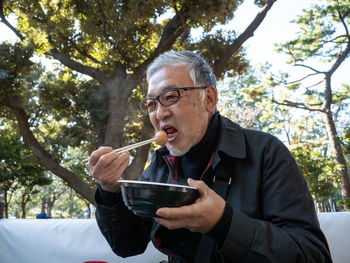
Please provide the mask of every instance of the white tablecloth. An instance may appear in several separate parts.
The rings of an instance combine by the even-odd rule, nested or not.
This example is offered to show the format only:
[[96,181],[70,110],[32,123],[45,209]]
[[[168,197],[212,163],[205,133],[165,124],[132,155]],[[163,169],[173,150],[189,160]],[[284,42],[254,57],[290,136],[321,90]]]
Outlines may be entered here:
[[[156,263],[167,259],[167,257],[154,248],[151,242],[144,254],[124,259],[115,255],[100,232],[94,219],[0,219],[0,263],[81,263],[89,261],[104,261],[110,263]],[[350,212],[339,213],[319,213],[318,216],[322,230],[326,236],[328,241],[334,263],[350,263]]]
[[167,259],[167,257],[154,248],[151,242],[144,254],[124,259],[115,255],[102,235],[94,219],[0,219],[0,263],[81,263],[89,261],[104,261],[110,263],[152,263],[160,262]]

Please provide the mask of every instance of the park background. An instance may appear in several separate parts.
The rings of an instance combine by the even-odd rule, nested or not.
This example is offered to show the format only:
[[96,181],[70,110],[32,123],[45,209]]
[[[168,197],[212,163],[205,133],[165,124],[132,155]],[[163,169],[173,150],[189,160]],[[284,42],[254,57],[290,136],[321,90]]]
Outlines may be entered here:
[[[137,108],[137,102],[145,96],[147,89],[143,74],[146,67],[156,55],[170,49],[189,49],[201,53],[213,67],[218,78],[219,111],[246,128],[261,130],[277,136],[288,146],[302,170],[314,199],[318,211],[348,211],[350,194],[349,175],[350,140],[350,122],[349,113],[350,83],[349,68],[350,36],[349,31],[350,1],[303,0],[249,1],[144,1],[129,1],[96,1],[92,3],[81,1],[1,1],[0,48],[0,205],[3,217],[32,218],[44,213],[54,218],[84,217],[93,210],[93,196],[96,184],[89,175],[84,160],[100,145],[109,145],[115,148],[152,137],[154,133],[147,118]],[[155,145],[132,152],[133,161],[127,171],[127,178],[135,179],[144,168]]]

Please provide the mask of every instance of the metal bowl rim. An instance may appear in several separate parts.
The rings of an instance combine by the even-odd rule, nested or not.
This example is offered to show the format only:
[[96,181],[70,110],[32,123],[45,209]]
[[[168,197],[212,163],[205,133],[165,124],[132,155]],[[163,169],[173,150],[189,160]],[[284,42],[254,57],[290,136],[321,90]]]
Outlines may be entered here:
[[182,188],[197,190],[197,188],[191,186],[175,184],[164,183],[156,182],[145,181],[129,180],[119,180],[119,184],[120,182],[122,186],[128,186],[128,184],[133,185],[131,184],[142,185],[160,186],[161,186],[173,188]]

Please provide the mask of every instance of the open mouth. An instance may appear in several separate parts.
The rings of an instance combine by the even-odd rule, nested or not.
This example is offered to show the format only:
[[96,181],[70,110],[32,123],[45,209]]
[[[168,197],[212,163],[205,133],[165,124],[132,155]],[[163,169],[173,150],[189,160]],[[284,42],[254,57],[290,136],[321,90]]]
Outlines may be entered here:
[[174,138],[176,136],[177,130],[176,128],[170,126],[163,129],[167,134],[169,139],[170,138]]

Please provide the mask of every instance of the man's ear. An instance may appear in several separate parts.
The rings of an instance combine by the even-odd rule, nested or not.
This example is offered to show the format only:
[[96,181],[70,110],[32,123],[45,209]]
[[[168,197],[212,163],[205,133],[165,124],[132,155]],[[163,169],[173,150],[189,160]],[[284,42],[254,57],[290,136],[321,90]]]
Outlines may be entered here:
[[217,101],[217,93],[216,89],[212,86],[210,86],[205,89],[206,93],[205,101],[206,103],[206,110],[209,112],[213,112],[215,110]]

